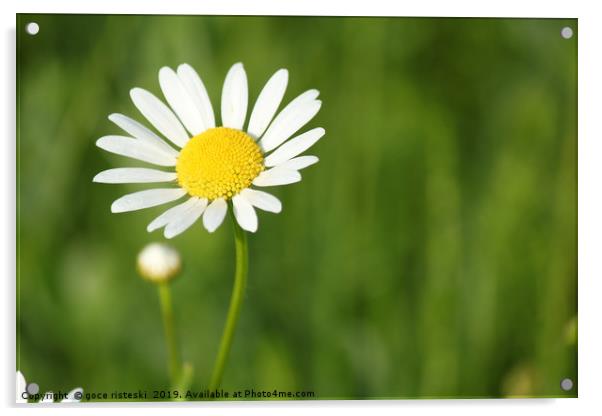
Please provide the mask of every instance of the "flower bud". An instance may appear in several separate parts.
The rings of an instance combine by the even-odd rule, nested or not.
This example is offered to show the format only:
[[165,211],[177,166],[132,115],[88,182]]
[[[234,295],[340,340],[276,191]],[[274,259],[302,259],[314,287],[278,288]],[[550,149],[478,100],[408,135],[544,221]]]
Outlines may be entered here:
[[167,282],[175,277],[179,272],[181,268],[181,261],[179,253],[173,247],[160,243],[151,243],[144,247],[137,256],[137,267],[138,271],[143,278],[152,282],[157,283]]

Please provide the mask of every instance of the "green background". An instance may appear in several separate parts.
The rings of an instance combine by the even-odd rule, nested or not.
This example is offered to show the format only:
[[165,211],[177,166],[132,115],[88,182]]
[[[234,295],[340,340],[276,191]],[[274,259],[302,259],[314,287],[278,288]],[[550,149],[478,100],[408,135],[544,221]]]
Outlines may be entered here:
[[[259,212],[259,231],[250,237],[250,273],[245,302],[223,384],[224,389],[313,390],[318,398],[430,398],[536,396],[576,396],[576,389],[563,393],[559,381],[568,376],[576,382],[577,238],[577,38],[563,39],[559,31],[568,24],[577,33],[577,20],[546,19],[328,18],[149,16],[19,15],[17,19],[18,95],[18,326],[17,367],[44,392],[82,387],[88,392],[168,388],[166,357],[156,288],[136,276],[135,256],[146,243],[164,240],[158,231],[149,235],[144,228],[164,207],[123,214],[110,214],[110,203],[123,194],[148,188],[144,185],[108,185],[91,183],[95,173],[108,168],[145,165],[95,148],[96,138],[122,132],[105,118],[115,111],[143,120],[129,99],[128,89],[139,85],[162,97],[156,76],[160,67],[191,63],[203,78],[219,120],[219,98],[224,77],[232,63],[243,61],[249,78],[250,107],[266,80],[281,66],[290,69],[290,80],[285,102],[311,87],[320,89],[323,108],[308,127],[324,126],[327,135],[308,153],[320,156],[320,164],[303,171],[303,182],[270,190],[284,202],[281,215]],[[194,389],[207,385],[226,314],[232,283],[234,249],[231,224],[227,222],[210,236],[199,223],[171,242],[183,255],[184,271],[172,286],[183,356],[195,366]],[[39,22],[40,34],[31,37],[23,29],[28,21]]]

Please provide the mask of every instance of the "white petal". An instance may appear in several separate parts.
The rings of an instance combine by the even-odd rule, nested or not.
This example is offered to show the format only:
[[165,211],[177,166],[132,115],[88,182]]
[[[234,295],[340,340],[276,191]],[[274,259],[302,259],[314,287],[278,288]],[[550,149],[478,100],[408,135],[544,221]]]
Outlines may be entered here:
[[138,122],[124,115],[116,113],[113,113],[107,118],[135,138],[147,143],[153,146],[157,147],[173,157],[177,157],[178,152],[153,132]]
[[279,113],[266,132],[259,143],[265,153],[277,147],[312,119],[317,113],[321,106],[321,101],[313,99],[317,94],[316,90],[310,90],[295,99]]
[[27,399],[23,398],[23,393],[27,392],[26,391],[27,384],[25,379],[23,375],[20,371],[16,371],[16,402],[19,403],[27,403]]
[[222,197],[213,201],[207,208],[203,216],[203,223],[206,229],[211,233],[215,231],[222,223],[227,212],[227,203]]
[[[80,386],[79,388],[74,389],[68,393],[66,398],[60,401],[63,403],[73,403],[80,402],[83,394],[83,390]],[[79,397],[78,399],[74,398],[76,393],[79,393]]]
[[253,180],[253,184],[260,187],[284,185],[301,181],[301,176],[299,172],[294,170],[286,169],[279,167],[275,167],[268,170],[262,172]]
[[183,147],[189,139],[188,135],[177,118],[173,113],[164,103],[151,93],[141,88],[133,88],[130,93],[132,100],[138,109],[153,125],[157,130],[179,147]]
[[185,202],[175,206],[167,210],[160,215],[151,222],[147,227],[147,231],[151,232],[164,226],[169,223],[174,221],[182,215],[189,209],[197,203],[199,199],[195,197],[192,197]]
[[252,137],[257,138],[261,137],[267,127],[272,120],[283,98],[288,82],[288,71],[285,69],[280,69],[270,78],[262,90],[258,97],[251,115],[247,131]]
[[222,91],[221,114],[223,126],[232,128],[242,130],[246,116],[248,101],[248,89],[246,73],[242,64],[238,63],[233,65],[227,74]]
[[109,152],[161,166],[176,166],[176,157],[168,154],[140,140],[122,136],[104,136],[97,140],[96,145],[101,148]]
[[54,399],[53,392],[51,391],[44,393],[43,398],[38,402],[41,403],[53,403],[54,401]]
[[180,234],[186,230],[196,222],[203,213],[203,212],[207,206],[207,199],[203,198],[197,201],[194,205],[185,212],[178,218],[168,224],[167,225],[164,231],[164,236],[169,239],[170,239]]
[[215,127],[215,120],[212,105],[205,87],[201,79],[195,70],[189,64],[183,64],[178,67],[177,72],[178,76],[185,87],[201,116],[203,126],[207,129]]
[[291,159],[281,164],[277,165],[277,167],[290,170],[294,170],[298,171],[314,164],[318,162],[319,158],[315,156],[311,155],[302,156]]
[[308,102],[313,101],[320,95],[319,91],[315,89],[311,89],[304,92],[296,97],[279,113],[278,118],[283,113],[291,111],[296,107],[303,104]]
[[276,166],[300,154],[312,146],[325,134],[325,130],[322,128],[315,128],[292,139],[281,146],[266,158],[264,162],[266,167]]
[[125,195],[114,201],[111,207],[111,212],[116,213],[125,212],[148,208],[170,202],[178,199],[185,195],[186,191],[180,188],[161,188],[159,189],[154,189],[141,191]]
[[162,67],[159,72],[159,82],[164,95],[168,103],[175,112],[188,131],[194,136],[206,130],[201,115],[192,99],[180,79],[172,69],[168,67]]
[[178,175],[174,172],[166,172],[154,169],[140,168],[116,168],[103,171],[99,173],[93,178],[93,182],[104,183],[145,183],[168,182],[175,180]]
[[233,211],[238,223],[245,230],[251,232],[255,232],[257,229],[257,216],[253,207],[245,198],[239,195],[235,195],[232,199],[233,203]]
[[270,194],[265,192],[248,188],[241,191],[240,195],[252,205],[262,210],[277,213],[281,212],[282,208],[281,202],[274,196]]

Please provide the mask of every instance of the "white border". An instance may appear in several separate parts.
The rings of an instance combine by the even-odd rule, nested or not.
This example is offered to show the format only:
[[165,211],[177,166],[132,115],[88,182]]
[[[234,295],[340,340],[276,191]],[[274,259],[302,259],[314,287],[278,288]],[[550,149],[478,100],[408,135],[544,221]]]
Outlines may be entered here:
[[496,3],[475,1],[458,1],[432,0],[395,4],[391,0],[349,1],[342,3],[337,1],[319,0],[292,1],[262,0],[247,1],[241,0],[221,0],[192,2],[185,0],[146,0],[142,6],[134,1],[112,0],[83,2],[64,0],[21,0],[16,10],[22,13],[87,13],[150,14],[221,14],[244,15],[325,15],[336,16],[340,15],[363,16],[437,16],[480,17],[487,16],[510,17],[559,17],[570,18],[575,17],[582,8],[577,0],[572,2],[552,0],[544,2],[513,0],[500,1]]
[[[579,236],[579,399],[543,400],[364,401],[312,402],[182,404],[178,410],[187,414],[203,412],[222,414],[244,411],[249,414],[281,414],[284,409],[291,414],[304,415],[308,413],[327,414],[340,410],[350,414],[364,415],[367,411],[388,414],[410,413],[415,414],[477,415],[488,414],[505,416],[509,413],[543,413],[551,415],[590,414],[597,408],[602,366],[600,325],[601,303],[597,298],[602,288],[602,271],[598,259],[602,251],[600,238],[602,222],[598,213],[602,212],[601,162],[597,162],[602,150],[602,108],[600,104],[602,64],[600,42],[602,35],[600,15],[591,1],[551,1],[533,2],[511,0],[495,2],[458,0],[450,1],[395,2],[391,0],[373,0],[353,3],[322,0],[289,1],[245,0],[228,1],[154,0],[137,1],[117,0],[94,1],[44,0],[23,0],[9,3],[5,0],[0,5],[0,17],[3,27],[1,79],[4,96],[0,102],[2,109],[0,123],[3,131],[1,180],[0,228],[3,232],[0,253],[0,262],[4,267],[3,280],[4,288],[1,352],[3,361],[1,382],[2,406],[9,407],[14,399],[15,306],[15,174],[14,170],[15,104],[15,13],[37,13],[220,14],[346,15],[538,17],[579,17],[578,39],[579,43]],[[53,408],[57,414],[81,414],[82,410],[101,415],[116,405],[100,404],[92,408]],[[126,404],[129,411],[147,414],[164,414],[167,406]],[[10,409],[7,414],[33,412],[33,407]]]

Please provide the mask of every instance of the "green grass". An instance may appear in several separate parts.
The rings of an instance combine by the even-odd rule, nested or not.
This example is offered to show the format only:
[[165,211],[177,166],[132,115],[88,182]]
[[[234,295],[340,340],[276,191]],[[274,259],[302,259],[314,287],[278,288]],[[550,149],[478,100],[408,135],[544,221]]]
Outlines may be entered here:
[[[576,39],[564,40],[559,31],[568,24],[577,32],[577,20],[366,18],[18,15],[18,33],[18,368],[44,391],[83,387],[86,392],[153,390],[169,386],[156,288],[136,276],[135,255],[146,243],[163,239],[159,233],[148,234],[144,227],[165,208],[115,215],[108,210],[113,199],[146,186],[92,184],[95,173],[113,167],[143,165],[102,151],[93,145],[98,137],[119,132],[105,117],[118,111],[142,120],[129,98],[128,90],[137,85],[161,96],[156,74],[161,66],[190,62],[202,75],[217,113],[223,78],[231,64],[242,60],[248,73],[251,104],[270,75],[282,66],[291,72],[286,102],[308,88],[319,88],[324,107],[308,127],[324,126],[326,136],[310,152],[322,161],[303,172],[303,182],[273,190],[285,206],[281,215],[259,213],[259,232],[249,237],[250,255],[248,288],[223,385],[225,389],[314,390],[318,398],[430,398],[435,397],[576,396],[576,391],[562,392],[560,379],[577,377],[575,338],[566,335],[577,313],[577,209]],[[227,222],[211,236],[199,224],[172,242],[184,256],[184,271],[172,287],[183,358],[195,365],[194,389],[206,387],[226,315],[232,282],[234,249],[231,225]],[[25,35],[22,27],[31,20],[41,24],[38,36]]]

